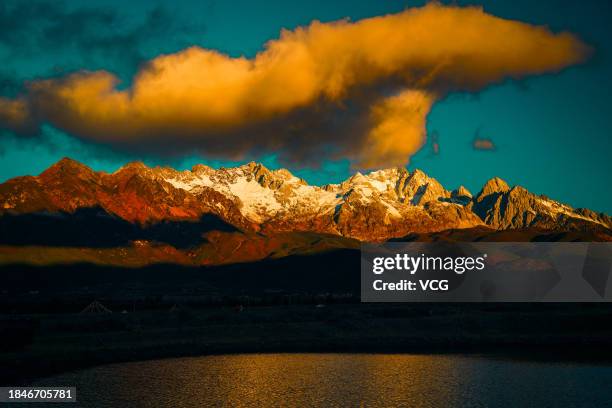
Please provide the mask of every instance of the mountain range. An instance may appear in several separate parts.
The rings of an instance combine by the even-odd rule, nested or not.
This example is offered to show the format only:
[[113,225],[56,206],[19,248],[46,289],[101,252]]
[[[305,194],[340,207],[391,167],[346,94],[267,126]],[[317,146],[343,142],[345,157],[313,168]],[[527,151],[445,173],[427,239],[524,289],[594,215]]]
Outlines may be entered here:
[[130,163],[111,173],[97,172],[72,159],[64,158],[39,175],[14,178],[0,185],[0,227],[3,231],[0,243],[0,262],[51,262],[72,261],[129,263],[135,266],[152,262],[175,262],[187,264],[201,264],[245,261],[336,248],[358,248],[360,241],[379,242],[391,239],[444,240],[568,240],[612,241],[612,217],[586,209],[576,209],[518,186],[511,187],[500,178],[491,178],[475,196],[463,186],[450,191],[420,170],[410,171],[403,168],[391,168],[363,174],[358,173],[341,183],[314,187],[284,169],[272,170],[253,162],[238,167],[214,169],[204,165],[196,165],[190,170],[180,171],[167,167],[149,167],[139,162]]

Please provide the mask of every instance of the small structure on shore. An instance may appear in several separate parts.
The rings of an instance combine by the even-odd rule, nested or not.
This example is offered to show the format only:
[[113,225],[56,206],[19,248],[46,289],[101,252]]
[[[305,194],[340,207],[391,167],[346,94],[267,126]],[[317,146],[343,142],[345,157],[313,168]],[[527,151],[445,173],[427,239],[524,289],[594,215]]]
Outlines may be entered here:
[[188,307],[184,304],[175,303],[169,310],[170,313],[176,313],[180,312],[182,313],[186,312],[190,312],[190,308]]
[[110,314],[113,312],[112,311],[96,300],[92,302],[79,313],[83,314]]

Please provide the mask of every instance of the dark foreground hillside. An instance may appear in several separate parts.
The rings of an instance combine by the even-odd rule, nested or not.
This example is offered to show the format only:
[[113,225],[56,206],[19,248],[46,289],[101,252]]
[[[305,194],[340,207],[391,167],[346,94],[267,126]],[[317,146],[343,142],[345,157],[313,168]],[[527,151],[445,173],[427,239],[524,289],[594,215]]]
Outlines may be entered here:
[[98,267],[79,265],[38,268],[30,266],[4,266],[0,272],[3,276],[0,301],[0,384],[24,384],[37,377],[87,366],[114,362],[191,355],[252,352],[327,352],[490,353],[514,358],[605,361],[612,360],[612,310],[608,304],[365,304],[359,302],[359,255],[357,251],[343,250],[311,256],[290,257],[251,264],[203,268],[192,268],[162,265],[140,269]]

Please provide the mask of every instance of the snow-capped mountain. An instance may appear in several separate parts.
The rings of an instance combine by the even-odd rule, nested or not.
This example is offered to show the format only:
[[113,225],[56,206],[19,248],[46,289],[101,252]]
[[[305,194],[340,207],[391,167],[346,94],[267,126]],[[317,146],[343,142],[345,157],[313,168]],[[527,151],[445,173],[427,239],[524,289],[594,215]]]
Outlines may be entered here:
[[463,185],[450,192],[437,181],[419,170],[410,172],[402,168],[385,169],[365,174],[357,173],[340,184],[313,186],[284,169],[272,170],[253,162],[238,167],[214,169],[203,165],[195,165],[191,170],[179,171],[166,167],[150,168],[141,163],[130,163],[111,174],[94,171],[82,164],[66,157],[38,176],[27,176],[11,179],[0,186],[0,214],[18,214],[44,212],[72,212],[81,208],[98,207],[131,223],[150,224],[162,221],[196,221],[206,214],[212,214],[243,231],[268,235],[285,232],[312,232],[336,235],[366,241],[381,241],[410,234],[479,227],[506,229],[536,228],[548,231],[593,230],[609,235],[612,224],[612,217],[584,209],[575,209],[542,196],[537,196],[518,186],[511,188],[500,178],[490,179],[474,197]]

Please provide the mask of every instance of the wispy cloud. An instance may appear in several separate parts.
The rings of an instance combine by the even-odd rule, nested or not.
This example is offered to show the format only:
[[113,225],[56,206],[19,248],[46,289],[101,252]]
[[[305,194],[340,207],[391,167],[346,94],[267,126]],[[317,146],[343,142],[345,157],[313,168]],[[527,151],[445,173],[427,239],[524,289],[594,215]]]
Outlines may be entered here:
[[494,151],[496,150],[496,147],[492,139],[488,138],[474,138],[472,142],[472,146],[475,150]]
[[481,128],[478,128],[474,137],[471,144],[474,150],[489,151],[495,151],[497,148],[492,138],[486,137],[481,136]]

